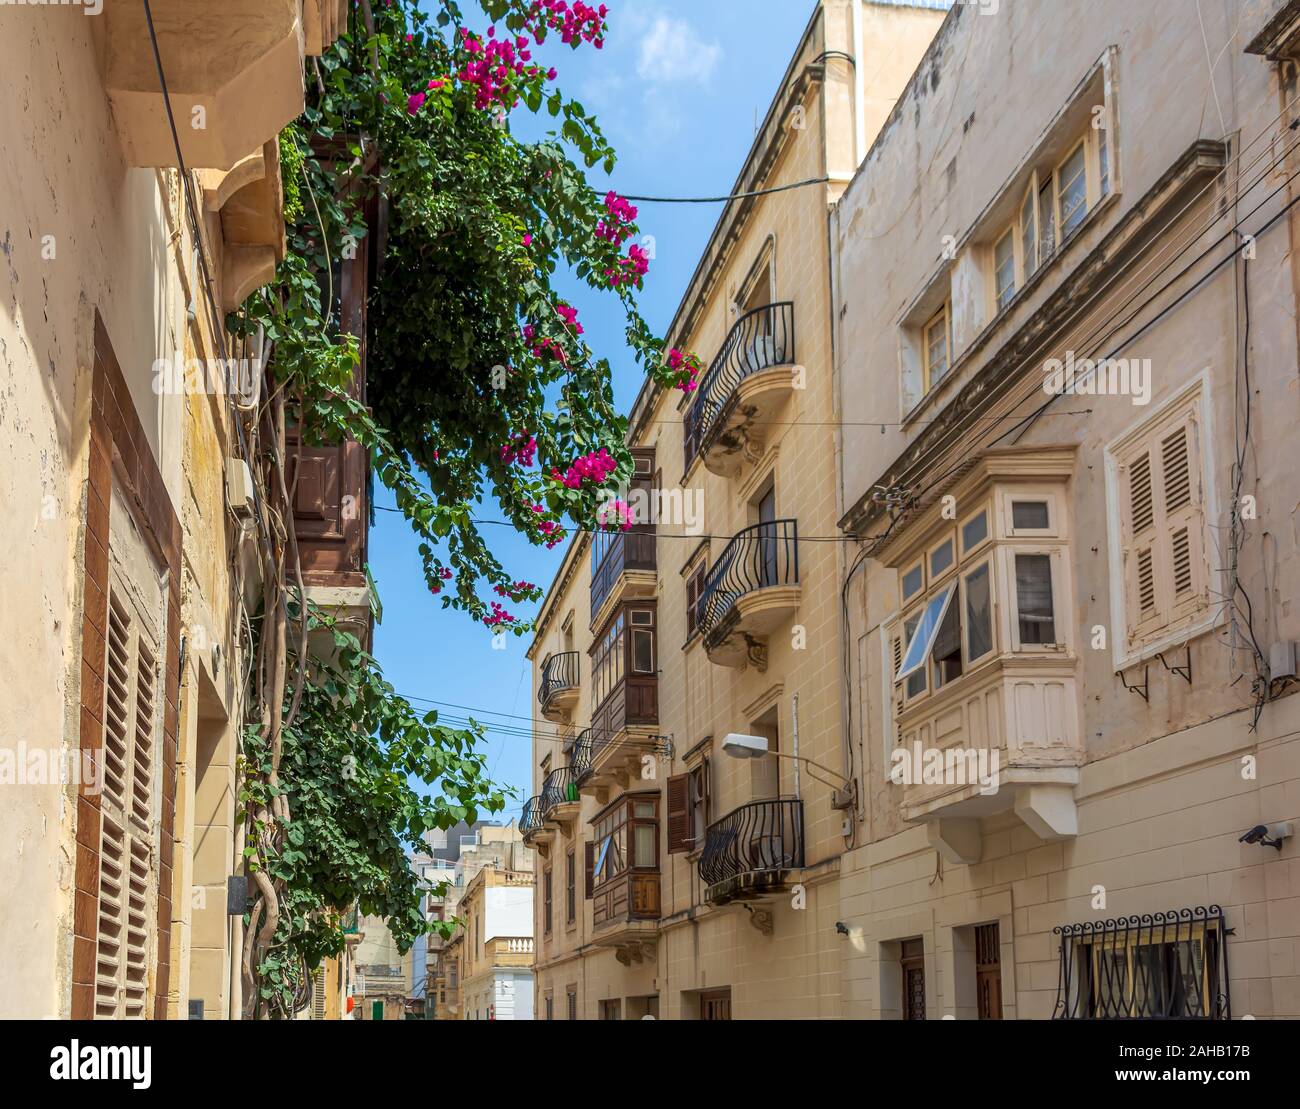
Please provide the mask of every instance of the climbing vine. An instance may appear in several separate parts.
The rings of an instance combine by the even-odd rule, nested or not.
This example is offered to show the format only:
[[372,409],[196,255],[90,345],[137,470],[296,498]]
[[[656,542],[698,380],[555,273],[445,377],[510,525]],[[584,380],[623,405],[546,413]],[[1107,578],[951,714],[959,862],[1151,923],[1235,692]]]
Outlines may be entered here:
[[[294,1011],[309,971],[343,946],[342,918],[353,908],[383,916],[402,948],[428,929],[419,907],[421,891],[405,857],[425,831],[503,808],[506,796],[486,775],[473,732],[448,728],[397,696],[354,635],[306,607],[289,490],[289,427],[307,444],[357,440],[416,535],[429,592],[499,633],[525,634],[529,627],[509,606],[539,598],[541,589],[503,567],[477,523],[486,503],[537,545],[556,546],[571,526],[627,526],[610,490],[631,477],[625,419],[614,410],[609,362],[588,347],[576,309],[557,295],[553,281],[562,272],[607,295],[625,316],[627,345],[644,369],[665,386],[693,390],[701,365],[690,352],[666,351],[635,308],[651,260],[629,201],[591,188],[588,169],[613,170],[615,153],[582,105],[564,96],[538,56],[546,46],[601,49],[608,31],[606,8],[565,0],[478,0],[475,15],[489,26],[473,30],[454,0],[439,0],[428,13],[408,2],[357,1],[350,10],[348,32],[308,68],[308,108],[280,137],[288,250],[273,285],[256,293],[230,323],[237,336],[258,337],[269,354],[268,395],[249,429],[265,511],[259,522],[264,586],[245,746],[245,857],[251,892],[243,957],[247,1016],[285,1016]],[[361,250],[372,258],[365,336],[350,335],[339,312],[342,265]],[[512,121],[522,111],[552,123],[540,141],[517,138]],[[362,340],[366,345],[365,400],[354,382]],[[333,647],[319,658],[322,635]]]

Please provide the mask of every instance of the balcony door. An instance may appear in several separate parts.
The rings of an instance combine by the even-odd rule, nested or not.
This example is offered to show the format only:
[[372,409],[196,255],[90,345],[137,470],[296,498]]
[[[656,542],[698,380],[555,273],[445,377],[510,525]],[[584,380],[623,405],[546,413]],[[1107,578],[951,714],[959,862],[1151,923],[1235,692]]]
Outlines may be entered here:
[[777,549],[775,489],[773,485],[760,499],[757,506],[759,527],[759,556],[760,588],[771,586],[778,584],[778,554]]

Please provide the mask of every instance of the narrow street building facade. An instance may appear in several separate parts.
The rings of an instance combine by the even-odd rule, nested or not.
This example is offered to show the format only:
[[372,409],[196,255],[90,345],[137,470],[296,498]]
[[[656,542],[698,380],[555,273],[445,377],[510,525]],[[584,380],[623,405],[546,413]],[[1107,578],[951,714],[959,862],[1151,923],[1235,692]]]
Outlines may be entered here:
[[669,330],[668,346],[698,353],[706,368],[691,394],[645,389],[634,407],[628,441],[637,469],[627,500],[639,512],[631,529],[575,539],[544,605],[532,651],[539,714],[555,726],[536,725],[534,788],[520,824],[537,848],[537,1019],[725,1019],[745,1017],[827,1018],[840,1015],[837,877],[855,798],[840,741],[838,672],[840,551],[834,485],[827,214],[944,16],[921,6],[827,1],[814,11],[732,191],[749,193],[812,184],[735,201],[725,208]]
[[1296,490],[1291,440],[1297,412],[1294,235],[1297,4],[1228,4],[1199,8],[1101,1],[1063,27],[1037,4],[955,5],[832,217],[840,523],[859,542],[845,576],[852,706],[850,738],[865,800],[840,875],[844,1015],[885,1018],[1293,1017],[1300,1013],[1295,847],[1287,828],[1300,811],[1300,702],[1295,698]]

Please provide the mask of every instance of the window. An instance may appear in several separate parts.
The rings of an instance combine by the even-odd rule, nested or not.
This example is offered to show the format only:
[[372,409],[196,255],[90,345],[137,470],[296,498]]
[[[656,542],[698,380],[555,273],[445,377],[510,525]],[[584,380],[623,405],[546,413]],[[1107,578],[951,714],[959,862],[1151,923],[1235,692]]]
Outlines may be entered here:
[[1228,932],[1220,909],[1199,907],[1082,925],[1078,924],[1062,928],[1061,966],[1055,1015],[1060,1019],[1228,1019],[1231,1015],[1225,946]]
[[1121,599],[1127,651],[1135,651],[1176,634],[1211,613],[1208,598],[1208,569],[1205,556],[1204,464],[1200,444],[1202,392],[1198,383],[1193,391],[1108,450],[1108,496],[1112,521],[1117,522],[1118,541],[1112,545],[1112,569],[1124,585]]
[[1046,554],[1019,554],[1015,554],[1015,576],[1019,643],[1024,644],[1054,644],[1056,640],[1052,587],[1051,556]]
[[700,1019],[716,1021],[731,1020],[731,989],[727,988],[702,992],[699,999],[700,1005]]
[[669,854],[695,852],[703,847],[708,825],[710,793],[710,761],[707,756],[685,773],[670,777],[667,786],[668,808],[668,850]]
[[550,1021],[554,1020],[554,996],[548,993],[545,997],[545,1020]]
[[573,924],[576,918],[576,867],[575,852],[572,848],[566,855],[566,923]]
[[924,325],[922,339],[924,366],[924,389],[927,393],[938,384],[947,373],[950,366],[950,314],[949,305],[946,301],[941,310]]
[[597,709],[617,690],[628,673],[649,676],[656,674],[655,608],[643,604],[623,608],[616,612],[598,639],[592,654],[592,704]]
[[567,1019],[571,1021],[576,1021],[578,1017],[577,998],[576,987],[569,987],[566,992],[567,1008]]
[[549,867],[544,871],[543,884],[543,928],[544,934],[549,935],[552,930],[552,872]]
[[704,589],[707,566],[702,560],[699,565],[691,571],[687,579],[686,591],[688,643],[694,638],[698,630],[698,610],[700,599]]
[[1016,289],[1016,265],[1014,229],[1009,227],[994,246],[995,295],[998,311],[1004,309],[1014,296]]
[[1059,245],[1083,223],[1089,211],[1110,193],[1110,154],[1106,129],[1089,126],[1058,164],[1041,164],[1031,171],[1014,217],[991,240],[989,251],[994,315],[1006,309],[1017,293],[1051,257]]
[[594,846],[592,880],[594,890],[623,877],[631,871],[658,872],[658,794],[637,793],[624,796],[592,820]]
[[[904,610],[885,625],[882,641],[889,684],[885,715],[892,719],[885,730],[891,745],[899,740],[898,714],[922,699],[943,690],[998,654],[1056,652],[1070,648],[1069,629],[1057,623],[1058,592],[1063,601],[1068,591],[1067,524],[1062,494],[1045,472],[1041,482],[1030,484],[1017,474],[1014,484],[976,487],[970,500],[980,505],[951,532],[950,525],[935,519],[900,551],[898,562],[904,600]],[[920,565],[914,561],[917,548],[926,553]]]
[[621,1019],[621,999],[606,999],[599,1002],[599,1019],[603,1021],[616,1021]]
[[964,577],[964,593],[966,606],[967,658],[972,662],[981,658],[993,649],[992,604],[989,564],[985,562]]
[[961,529],[962,555],[967,554],[979,546],[989,536],[987,510],[982,510],[964,522]]

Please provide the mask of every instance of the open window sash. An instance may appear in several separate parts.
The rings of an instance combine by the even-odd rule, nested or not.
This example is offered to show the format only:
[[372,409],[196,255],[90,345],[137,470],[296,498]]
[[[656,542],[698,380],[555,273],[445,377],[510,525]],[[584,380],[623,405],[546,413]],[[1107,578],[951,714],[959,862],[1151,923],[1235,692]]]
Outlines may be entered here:
[[928,602],[906,650],[895,681],[901,681],[925,665],[950,604],[957,590],[957,583],[953,582]]

